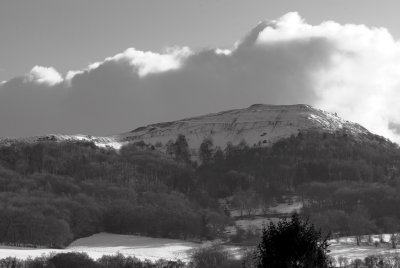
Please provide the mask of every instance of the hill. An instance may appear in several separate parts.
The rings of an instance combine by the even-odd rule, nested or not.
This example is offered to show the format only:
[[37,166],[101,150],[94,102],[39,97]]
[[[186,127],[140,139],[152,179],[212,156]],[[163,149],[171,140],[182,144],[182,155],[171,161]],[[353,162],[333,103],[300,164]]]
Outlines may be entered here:
[[169,122],[154,124],[138,128],[129,132],[114,136],[115,139],[121,141],[143,141],[154,145],[159,142],[165,144],[170,140],[174,140],[178,134],[183,134],[186,138],[190,148],[198,149],[204,138],[211,138],[216,146],[225,147],[228,142],[237,145],[244,139],[250,146],[255,145],[270,145],[279,140],[305,131],[334,132],[339,130],[344,131],[360,138],[370,134],[367,130],[358,124],[347,121],[342,119],[335,114],[320,110],[304,104],[292,105],[273,105],[256,104],[244,109],[237,109]]
[[[281,106],[254,105],[246,109],[236,110],[168,123],[158,124],[158,131],[149,126],[126,134],[103,138],[78,135],[74,136],[53,135],[21,139],[4,139],[0,151],[0,220],[0,242],[15,245],[32,245],[62,247],[75,239],[102,231],[123,234],[137,234],[158,237],[198,240],[202,239],[225,238],[224,228],[233,223],[235,216],[229,212],[235,210],[251,217],[275,206],[288,196],[301,196],[302,212],[324,230],[346,235],[383,231],[390,232],[400,221],[400,215],[397,208],[400,204],[400,151],[397,145],[368,131],[361,126],[341,119],[334,115],[303,105]],[[117,150],[105,144],[109,142],[118,143],[121,147]],[[163,145],[157,145],[161,138],[169,141]],[[225,123],[232,119],[230,126]],[[243,240],[236,236],[235,241]]]
[[352,135],[358,139],[363,139],[371,134],[368,130],[358,124],[350,122],[339,117],[335,114],[320,110],[304,104],[290,105],[276,105],[254,104],[247,108],[231,110],[168,122],[158,123],[140,127],[128,132],[111,136],[101,137],[80,134],[76,135],[52,134],[40,136],[16,138],[0,138],[0,146],[18,142],[34,143],[44,141],[83,141],[92,142],[101,147],[110,147],[118,149],[122,146],[131,142],[137,142],[141,141],[153,145],[166,145],[169,141],[174,141],[179,134],[185,135],[190,149],[197,150],[204,138],[211,138],[215,146],[224,148],[228,142],[236,145],[244,140],[247,144],[267,146],[281,139],[296,135],[300,132],[313,131],[332,133],[336,131],[342,131]]

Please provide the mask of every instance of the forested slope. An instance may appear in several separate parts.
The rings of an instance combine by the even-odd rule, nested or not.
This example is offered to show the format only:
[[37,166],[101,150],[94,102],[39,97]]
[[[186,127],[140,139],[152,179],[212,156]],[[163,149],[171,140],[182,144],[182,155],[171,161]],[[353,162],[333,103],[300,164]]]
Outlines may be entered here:
[[118,233],[134,233],[153,236],[183,238],[210,238],[216,236],[222,229],[226,220],[222,212],[218,210],[215,200],[208,198],[206,193],[196,192],[193,186],[195,182],[194,169],[189,165],[172,159],[162,154],[142,146],[128,145],[118,151],[96,147],[93,143],[79,142],[43,142],[34,144],[18,143],[0,148],[0,243],[62,246],[76,238],[102,231]]
[[226,205],[223,209],[218,200],[228,200],[228,208],[246,208],[250,211],[262,207],[268,207],[283,196],[289,194],[301,196],[305,207],[303,213],[326,231],[332,231],[342,234],[368,233],[375,231],[392,231],[399,227],[400,217],[398,210],[400,203],[400,151],[397,145],[374,134],[359,140],[346,132],[340,131],[329,133],[318,131],[307,131],[281,140],[268,147],[247,145],[244,141],[235,146],[228,143],[226,148],[215,147],[211,139],[204,139],[196,155],[200,162],[192,162],[192,154],[183,135],[168,143],[166,153],[159,152],[151,145],[140,142],[127,145],[118,150],[97,147],[91,142],[58,142],[46,141],[34,143],[17,142],[0,148],[0,243],[27,245],[63,246],[74,239],[101,231],[125,234],[133,234],[186,239],[209,239],[221,236],[225,226],[231,222]]
[[339,131],[331,133],[309,131],[281,140],[269,147],[248,147],[244,142],[238,146],[229,146],[223,151],[215,151],[213,158],[207,159],[197,171],[209,193],[216,197],[223,197],[234,196],[233,201],[237,207],[266,206],[283,195],[288,194],[293,194],[301,197],[304,205],[303,214],[326,232],[333,232],[339,235],[362,235],[382,232],[391,233],[400,231],[400,213],[398,209],[400,205],[400,151],[398,145],[378,136],[370,134],[366,139],[357,139],[348,133]]

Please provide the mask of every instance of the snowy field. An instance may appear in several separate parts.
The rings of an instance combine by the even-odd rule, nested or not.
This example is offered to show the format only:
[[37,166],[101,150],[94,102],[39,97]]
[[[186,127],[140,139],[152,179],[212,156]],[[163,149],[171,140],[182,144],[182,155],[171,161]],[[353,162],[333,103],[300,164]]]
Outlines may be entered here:
[[[377,246],[371,245],[366,245],[367,236],[366,235],[362,241],[363,242],[361,246],[357,246],[356,242],[354,237],[344,237],[337,239],[330,240],[331,245],[329,249],[331,250],[330,255],[336,259],[341,256],[348,258],[350,260],[359,259],[363,259],[368,256],[373,255],[400,253],[400,248],[394,249],[391,248],[390,239],[390,235],[386,234],[383,234],[382,237],[386,244],[381,244]],[[380,242],[380,235],[374,235],[371,237],[373,242]]]
[[52,253],[71,252],[86,252],[92,259],[97,259],[104,255],[112,255],[118,253],[120,253],[126,256],[134,256],[142,260],[147,259],[151,260],[164,259],[174,260],[177,259],[186,260],[188,257],[189,250],[199,247],[201,244],[178,240],[154,238],[129,235],[120,235],[104,233],[100,233],[87,237],[76,240],[65,249],[42,249],[27,248],[0,246],[0,258],[4,258],[10,256],[25,259],[29,257],[36,257]]
[[[70,244],[66,249],[49,249],[43,248],[39,249],[3,246],[0,246],[0,258],[15,257],[22,259],[33,258],[53,253],[72,252],[86,252],[92,259],[97,259],[105,255],[112,255],[120,253],[126,256],[133,256],[142,260],[148,259],[153,261],[160,259],[175,260],[179,259],[183,261],[187,261],[191,250],[206,244],[195,243],[181,240],[166,239],[127,235],[121,235],[105,233],[100,233],[88,237],[79,239]],[[226,247],[230,252],[236,256],[240,255],[241,249],[237,247]]]
[[[22,259],[33,258],[54,253],[69,252],[86,252],[92,259],[97,259],[104,255],[112,255],[120,253],[126,256],[133,256],[143,260],[148,259],[153,261],[158,259],[177,260],[187,261],[190,255],[190,251],[206,244],[196,243],[180,240],[166,239],[127,235],[120,235],[104,233],[100,233],[84,238],[78,239],[65,249],[49,249],[43,248],[39,249],[3,246],[0,246],[0,258],[15,257]],[[392,253],[400,253],[400,249],[391,249],[390,244],[377,247],[373,246],[356,246],[354,238],[350,237],[331,240],[330,253],[331,256],[336,258],[343,256],[349,259],[364,258],[370,255],[374,255]],[[243,249],[236,247],[226,247],[233,255],[239,257]],[[389,235],[384,235],[384,240],[389,242]],[[373,240],[379,241],[379,236],[373,236]]]
[[344,257],[348,258],[350,260],[359,259],[363,259],[368,256],[373,255],[377,255],[393,253],[400,253],[400,249],[393,249],[388,245],[384,247],[366,246],[357,246],[354,244],[337,244],[335,245],[331,245],[330,249],[331,251],[329,255],[330,255],[336,259],[341,256]]

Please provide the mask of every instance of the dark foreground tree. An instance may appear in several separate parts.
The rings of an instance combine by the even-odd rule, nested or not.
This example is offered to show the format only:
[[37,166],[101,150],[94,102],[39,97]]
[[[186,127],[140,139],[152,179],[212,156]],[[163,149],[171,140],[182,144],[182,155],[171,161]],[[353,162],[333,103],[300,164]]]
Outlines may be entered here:
[[320,231],[316,230],[314,226],[303,220],[295,213],[290,220],[285,219],[280,221],[276,224],[270,223],[269,227],[263,230],[262,240],[258,246],[257,250],[256,261],[258,268],[326,268],[331,267],[328,252],[328,246],[327,237],[323,238]]
[[[49,267],[62,268],[95,268],[99,267],[99,265],[85,253],[67,252],[69,253],[61,253],[54,256],[49,259],[48,263],[53,265]],[[48,267],[50,266],[45,266]]]

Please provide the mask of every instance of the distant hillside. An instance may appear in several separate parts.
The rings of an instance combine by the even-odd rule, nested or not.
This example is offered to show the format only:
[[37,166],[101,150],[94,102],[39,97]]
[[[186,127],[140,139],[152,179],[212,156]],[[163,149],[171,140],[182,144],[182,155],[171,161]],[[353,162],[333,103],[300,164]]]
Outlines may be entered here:
[[314,131],[327,132],[331,133],[340,130],[361,138],[370,134],[367,130],[358,124],[344,120],[334,114],[316,109],[308,105],[299,104],[297,105],[272,105],[256,104],[244,109],[238,109],[232,110],[169,122],[148,125],[114,137],[118,141],[137,141],[142,140],[147,143],[155,144],[160,142],[165,144],[170,140],[174,140],[178,134],[184,134],[187,140],[190,148],[197,149],[204,138],[211,138],[216,146],[225,147],[228,142],[239,144],[243,139],[250,145],[269,145],[281,139],[296,135],[301,131]]
[[0,138],[0,144],[6,145],[15,142],[24,142],[31,143],[43,141],[90,141],[101,147],[110,147],[118,149],[123,145],[132,142],[142,141],[148,144],[165,146],[170,141],[175,140],[179,133],[185,136],[190,148],[197,150],[204,138],[211,138],[215,146],[224,148],[228,142],[237,145],[243,140],[251,146],[256,145],[268,146],[281,139],[296,135],[300,132],[313,131],[332,133],[339,130],[347,133],[359,139],[364,139],[371,135],[369,131],[360,125],[345,120],[334,114],[314,108],[308,105],[301,104],[295,105],[273,105],[256,104],[244,109],[237,109],[169,122],[163,122],[140,127],[128,132],[113,136],[101,137],[86,135],[74,135],[52,134],[41,136],[18,138]]

